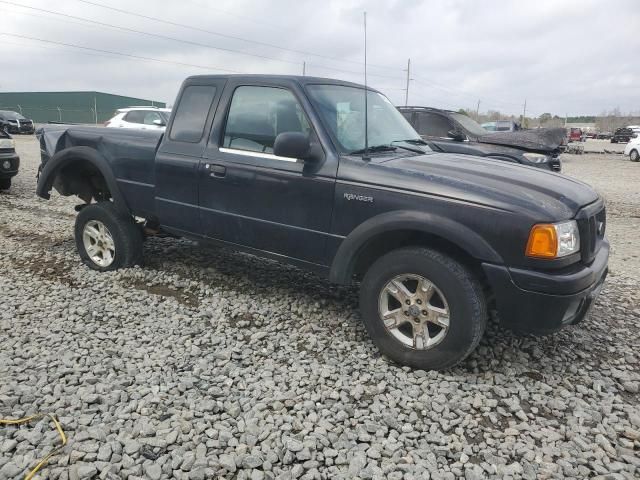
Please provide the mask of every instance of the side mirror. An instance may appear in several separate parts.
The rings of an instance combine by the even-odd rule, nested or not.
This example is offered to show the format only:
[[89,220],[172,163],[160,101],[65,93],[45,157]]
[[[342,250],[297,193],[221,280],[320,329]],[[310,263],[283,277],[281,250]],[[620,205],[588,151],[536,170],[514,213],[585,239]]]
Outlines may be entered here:
[[456,141],[462,141],[466,140],[466,135],[459,131],[455,130],[451,130],[447,132],[448,137],[449,137]]
[[165,122],[159,119],[154,119],[152,123],[157,126],[164,126],[166,125]]
[[283,132],[276,137],[274,145],[274,155],[283,157],[299,159],[305,160],[310,158],[310,153],[311,147],[309,137],[301,132]]

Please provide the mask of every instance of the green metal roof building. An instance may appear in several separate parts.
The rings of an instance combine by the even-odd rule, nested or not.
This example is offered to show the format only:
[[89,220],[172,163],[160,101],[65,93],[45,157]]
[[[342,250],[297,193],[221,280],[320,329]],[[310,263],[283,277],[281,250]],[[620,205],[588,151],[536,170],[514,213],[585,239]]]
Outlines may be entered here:
[[58,122],[91,124],[102,123],[112,117],[116,109],[132,106],[142,106],[151,105],[159,107],[165,107],[166,103],[156,101],[92,91],[73,91],[71,92],[22,92],[6,93],[0,92],[0,110],[10,110],[18,112],[37,123]]

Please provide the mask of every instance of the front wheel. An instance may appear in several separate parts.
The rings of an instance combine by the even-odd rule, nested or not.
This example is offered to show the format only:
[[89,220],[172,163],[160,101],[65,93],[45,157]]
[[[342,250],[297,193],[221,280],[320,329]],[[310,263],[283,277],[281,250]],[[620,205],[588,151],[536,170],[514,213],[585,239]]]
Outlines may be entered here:
[[636,150],[635,149],[631,151],[629,156],[631,161],[636,162],[640,161],[640,153]]
[[4,179],[0,179],[0,190],[6,190],[10,189],[11,185],[11,178],[2,178]]
[[437,370],[451,367],[460,362],[476,348],[485,330],[487,319],[486,301],[480,284],[475,276],[463,265],[448,256],[431,248],[405,248],[390,252],[376,261],[366,273],[361,286],[360,303],[364,324],[370,336],[382,353],[398,363],[416,368]]
[[75,226],[75,239],[78,252],[83,262],[92,269],[103,271],[109,271],[132,266],[141,262],[142,254],[142,234],[132,217],[121,214],[109,200],[85,206],[77,216]]

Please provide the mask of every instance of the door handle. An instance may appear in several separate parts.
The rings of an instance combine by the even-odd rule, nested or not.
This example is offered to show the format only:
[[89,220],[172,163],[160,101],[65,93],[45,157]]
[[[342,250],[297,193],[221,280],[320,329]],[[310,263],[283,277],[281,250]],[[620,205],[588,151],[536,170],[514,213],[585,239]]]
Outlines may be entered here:
[[210,177],[224,177],[226,174],[226,167],[221,165],[210,164],[206,164],[204,168],[209,169],[210,173],[209,174]]

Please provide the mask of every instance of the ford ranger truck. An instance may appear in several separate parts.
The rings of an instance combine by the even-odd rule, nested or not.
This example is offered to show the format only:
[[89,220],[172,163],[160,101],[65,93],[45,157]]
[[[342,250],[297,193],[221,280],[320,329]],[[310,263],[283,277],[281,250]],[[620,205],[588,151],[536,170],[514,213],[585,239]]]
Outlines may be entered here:
[[75,195],[82,200],[75,224],[75,241],[81,261],[95,270],[108,271],[141,263],[143,250],[143,229],[167,233],[287,262],[325,277],[332,282],[359,285],[361,317],[372,340],[387,357],[401,364],[424,369],[445,369],[462,361],[478,344],[485,329],[489,309],[495,309],[502,324],[518,331],[545,334],[582,321],[595,301],[607,274],[609,244],[605,236],[605,206],[602,198],[586,184],[543,170],[493,159],[431,151],[398,110],[377,90],[342,81],[312,77],[243,75],[189,77],[182,85],[165,132],[135,131],[93,127],[51,125],[38,131],[42,157],[36,194],[47,199],[52,189],[65,196]]

